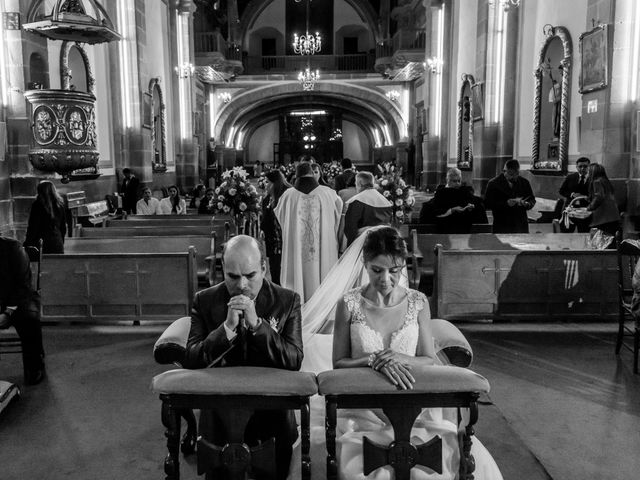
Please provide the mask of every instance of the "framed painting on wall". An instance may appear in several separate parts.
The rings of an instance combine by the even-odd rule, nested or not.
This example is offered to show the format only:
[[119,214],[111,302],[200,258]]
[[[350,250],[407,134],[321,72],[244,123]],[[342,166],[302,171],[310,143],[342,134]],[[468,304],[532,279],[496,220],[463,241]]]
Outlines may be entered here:
[[608,83],[608,30],[607,25],[599,25],[590,31],[582,34],[579,39],[581,60],[580,89],[580,93],[585,93],[601,89],[607,87]]

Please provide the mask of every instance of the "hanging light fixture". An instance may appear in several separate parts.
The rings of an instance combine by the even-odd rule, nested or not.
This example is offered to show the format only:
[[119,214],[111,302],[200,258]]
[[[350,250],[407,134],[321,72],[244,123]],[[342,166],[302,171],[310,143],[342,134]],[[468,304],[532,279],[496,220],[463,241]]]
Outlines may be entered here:
[[304,72],[299,72],[298,79],[301,83],[304,91],[310,91],[314,89],[315,84],[320,78],[319,74],[319,70],[311,71],[309,66],[307,67]]
[[513,8],[516,8],[520,6],[521,0],[489,0],[489,6],[494,7],[496,6],[496,4],[503,8],[507,12]]
[[295,33],[294,34],[293,49],[296,54],[305,55],[312,55],[316,53],[321,51],[321,42],[322,42],[320,34],[316,31],[315,35],[310,35],[308,30],[305,35],[299,36]]

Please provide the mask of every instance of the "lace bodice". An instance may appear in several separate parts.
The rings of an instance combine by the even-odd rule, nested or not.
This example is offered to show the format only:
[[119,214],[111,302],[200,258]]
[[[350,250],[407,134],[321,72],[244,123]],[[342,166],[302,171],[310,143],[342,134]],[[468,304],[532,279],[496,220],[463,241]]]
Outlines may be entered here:
[[357,358],[385,348],[390,348],[399,353],[415,356],[417,349],[419,328],[418,321],[418,314],[424,307],[427,298],[420,292],[409,289],[406,299],[395,307],[374,307],[370,305],[366,307],[371,311],[380,310],[380,316],[392,309],[405,309],[405,319],[402,325],[392,334],[388,345],[384,345],[383,337],[380,332],[371,327],[363,311],[363,304],[365,300],[362,295],[363,286],[349,291],[343,298],[350,314],[351,358]]

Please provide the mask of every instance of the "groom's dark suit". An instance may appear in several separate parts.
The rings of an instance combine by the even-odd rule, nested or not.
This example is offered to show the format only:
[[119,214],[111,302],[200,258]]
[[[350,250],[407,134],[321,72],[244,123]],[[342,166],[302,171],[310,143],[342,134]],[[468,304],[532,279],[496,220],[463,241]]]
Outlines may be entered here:
[[[296,371],[300,369],[303,357],[303,348],[301,330],[301,315],[299,294],[278,286],[265,279],[255,301],[256,314],[262,320],[255,332],[246,332],[229,341],[223,325],[227,314],[227,305],[231,297],[225,282],[196,293],[191,314],[191,327],[184,364],[186,368],[204,368],[221,357],[215,366],[253,366],[279,368]],[[245,430],[245,442],[250,445],[275,437],[276,441],[278,470],[287,472],[291,446],[297,438],[296,422],[292,411],[265,411],[256,411]],[[226,443],[225,432],[216,413],[203,411],[200,418],[200,434],[214,444],[222,445]]]

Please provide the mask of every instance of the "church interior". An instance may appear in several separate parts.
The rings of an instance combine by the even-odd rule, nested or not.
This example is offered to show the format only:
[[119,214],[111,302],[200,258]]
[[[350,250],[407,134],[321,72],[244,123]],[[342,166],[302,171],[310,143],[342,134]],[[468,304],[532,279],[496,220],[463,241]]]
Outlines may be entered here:
[[[260,171],[278,167],[289,173],[302,158],[317,163],[328,176],[347,157],[358,171],[382,172],[392,164],[413,198],[395,223],[407,240],[411,256],[409,284],[427,295],[432,317],[447,319],[461,331],[474,353],[471,369],[487,379],[492,389],[481,394],[475,433],[496,461],[504,479],[636,479],[640,470],[640,380],[637,363],[640,324],[634,319],[635,355],[617,345],[620,319],[619,250],[589,250],[589,233],[559,233],[558,191],[583,156],[605,168],[613,190],[624,238],[638,238],[640,211],[640,0],[0,0],[0,236],[24,241],[39,183],[52,181],[69,213],[64,255],[42,254],[36,276],[42,281],[42,329],[47,377],[38,385],[23,385],[21,356],[4,347],[16,336],[12,329],[0,330],[0,379],[19,387],[19,394],[0,411],[0,479],[172,478],[165,461],[168,445],[157,392],[148,388],[153,377],[172,368],[154,362],[153,346],[172,321],[189,314],[194,293],[223,280],[219,246],[230,230],[260,238],[259,228],[228,216],[226,223],[136,219],[122,216],[124,169],[130,169],[139,182],[139,199],[147,186],[159,201],[174,187],[188,201],[197,185],[218,190],[234,167],[244,169],[261,196]],[[479,199],[510,159],[516,159],[535,196],[527,233],[507,241],[484,229],[460,239],[418,228],[420,211],[454,167]],[[325,478],[324,419],[311,409],[311,478]],[[181,479],[199,478],[196,456],[179,454]],[[541,249],[529,235],[544,237]]]

